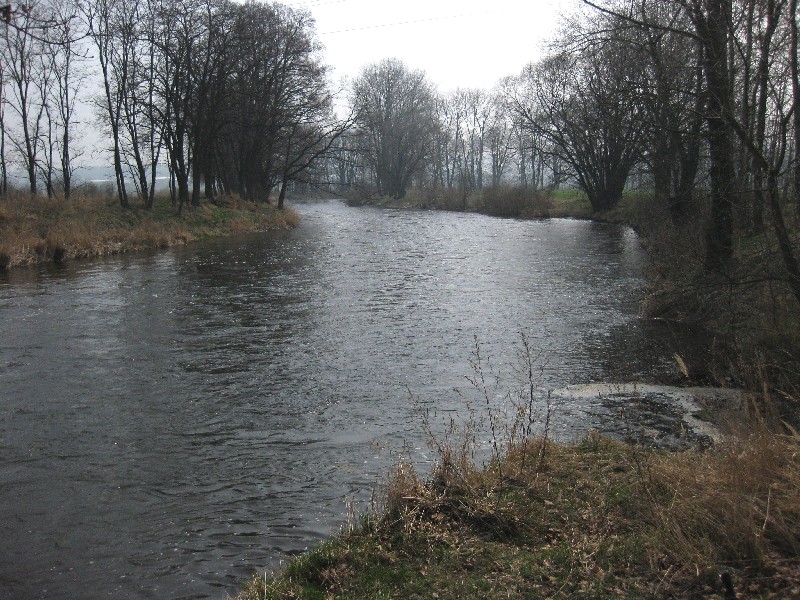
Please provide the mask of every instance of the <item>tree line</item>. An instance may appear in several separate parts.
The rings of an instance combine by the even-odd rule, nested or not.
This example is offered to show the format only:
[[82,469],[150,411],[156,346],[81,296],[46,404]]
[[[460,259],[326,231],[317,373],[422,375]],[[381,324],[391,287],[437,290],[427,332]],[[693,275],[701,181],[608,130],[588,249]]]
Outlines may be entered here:
[[103,91],[92,101],[113,159],[117,196],[124,207],[136,196],[148,209],[153,203],[158,165],[168,166],[172,192],[178,208],[222,193],[237,194],[249,200],[265,200],[274,192],[282,207],[288,186],[302,179],[316,159],[325,154],[350,124],[336,117],[320,45],[309,13],[279,4],[250,1],[241,4],[225,0],[41,0],[27,5],[9,5],[7,18],[2,15],[5,46],[1,58],[3,103],[0,118],[0,188],[8,190],[8,160],[16,160],[25,168],[30,193],[37,193],[41,183],[51,197],[59,187],[67,199],[72,191],[78,147],[75,141],[78,101],[92,73],[99,73]]
[[0,15],[5,38],[0,71],[0,193],[8,188],[7,165],[12,158],[24,167],[31,192],[71,194],[76,156],[76,103],[92,70],[99,72],[103,91],[93,100],[113,158],[117,196],[124,207],[136,196],[147,207],[152,205],[158,165],[167,165],[177,209],[226,192],[262,201],[275,194],[281,207],[288,187],[299,182],[321,183],[337,193],[356,188],[362,193],[401,198],[412,185],[467,194],[505,181],[538,189],[569,183],[584,191],[595,212],[615,208],[632,177],[651,190],[677,226],[700,215],[705,224],[705,263],[709,271],[724,273],[731,267],[736,232],[769,232],[776,240],[782,266],[796,298],[800,299],[800,268],[792,225],[800,216],[800,129],[797,0],[581,0],[583,7],[559,33],[544,57],[489,89],[461,89],[442,95],[423,73],[391,58],[366,66],[349,87],[349,118],[337,118],[322,52],[310,14],[275,3],[219,0],[39,0],[32,4],[9,5]]
[[779,251],[782,276],[800,302],[800,271],[795,224],[800,216],[800,83],[797,0],[582,0],[583,9],[574,14],[541,60],[528,64],[521,73],[504,78],[491,90],[462,90],[440,95],[422,73],[391,59],[366,67],[351,87],[351,103],[358,116],[356,126],[339,144],[340,163],[332,165],[332,178],[343,185],[361,185],[378,194],[402,197],[410,185],[470,191],[505,181],[541,188],[568,182],[585,192],[594,211],[614,209],[634,176],[667,211],[675,227],[700,217],[704,223],[704,265],[709,272],[730,273],[736,235],[770,234]]

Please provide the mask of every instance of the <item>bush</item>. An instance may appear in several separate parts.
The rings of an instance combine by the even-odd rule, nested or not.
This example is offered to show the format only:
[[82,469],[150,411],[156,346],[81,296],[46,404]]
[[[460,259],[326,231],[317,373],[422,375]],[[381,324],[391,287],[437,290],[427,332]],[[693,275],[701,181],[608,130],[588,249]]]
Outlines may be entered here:
[[354,207],[361,206],[373,203],[378,197],[378,192],[375,186],[367,184],[353,184],[344,195],[347,204]]
[[505,186],[484,188],[478,211],[491,216],[515,218],[544,218],[549,216],[553,205],[550,195],[545,191],[529,188]]
[[458,188],[434,187],[425,186],[412,188],[407,195],[411,204],[423,209],[428,209],[454,211],[463,211],[468,210],[473,207],[471,195],[466,190]]

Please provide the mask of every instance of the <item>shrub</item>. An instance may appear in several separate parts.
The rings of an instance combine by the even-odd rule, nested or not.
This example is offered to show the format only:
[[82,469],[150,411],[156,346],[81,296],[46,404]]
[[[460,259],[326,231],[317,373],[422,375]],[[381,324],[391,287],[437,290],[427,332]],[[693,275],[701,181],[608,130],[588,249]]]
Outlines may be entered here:
[[550,196],[546,191],[530,188],[503,186],[485,188],[482,193],[482,197],[478,208],[479,212],[493,216],[515,218],[540,218],[548,217],[552,208],[552,201]]

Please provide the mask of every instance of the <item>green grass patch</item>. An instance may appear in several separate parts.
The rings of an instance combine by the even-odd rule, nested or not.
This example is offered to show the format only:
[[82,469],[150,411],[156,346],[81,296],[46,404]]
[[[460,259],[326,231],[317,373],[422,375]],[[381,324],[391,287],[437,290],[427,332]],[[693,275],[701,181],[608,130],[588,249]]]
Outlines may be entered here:
[[587,197],[583,192],[573,189],[560,189],[552,191],[551,195],[552,201],[552,208],[550,212],[550,217],[558,217],[588,219],[592,217],[592,209]]

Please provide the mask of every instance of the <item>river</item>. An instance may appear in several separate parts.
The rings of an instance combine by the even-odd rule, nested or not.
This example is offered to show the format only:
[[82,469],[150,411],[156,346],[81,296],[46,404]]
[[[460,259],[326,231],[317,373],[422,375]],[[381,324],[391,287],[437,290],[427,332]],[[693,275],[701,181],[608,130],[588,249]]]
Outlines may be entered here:
[[[522,331],[535,351],[537,398],[562,385],[603,381],[652,379],[671,363],[672,341],[667,331],[637,318],[644,257],[636,235],[627,227],[574,220],[519,221],[445,212],[384,211],[331,202],[298,206],[303,222],[296,230],[199,243],[165,251],[0,273],[0,598],[225,598],[256,570],[275,569],[284,558],[314,545],[344,522],[348,502],[366,503],[403,447],[422,465],[431,459],[420,424],[420,407],[432,408],[434,424],[460,412],[474,390],[466,380],[476,344],[491,363],[484,374],[515,372]],[[592,429],[620,434],[628,425],[623,407],[587,398],[555,406],[552,436],[566,441]],[[492,400],[501,403],[503,382],[490,390]],[[642,418],[656,424],[664,417],[656,410]]]

